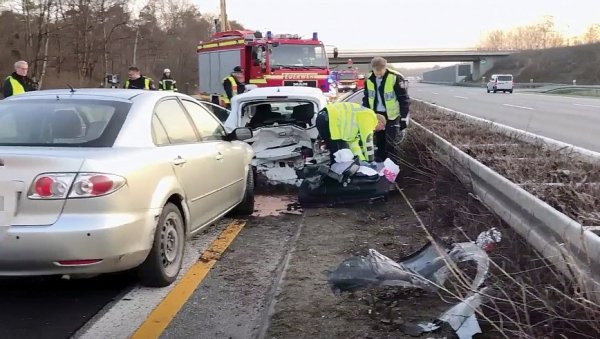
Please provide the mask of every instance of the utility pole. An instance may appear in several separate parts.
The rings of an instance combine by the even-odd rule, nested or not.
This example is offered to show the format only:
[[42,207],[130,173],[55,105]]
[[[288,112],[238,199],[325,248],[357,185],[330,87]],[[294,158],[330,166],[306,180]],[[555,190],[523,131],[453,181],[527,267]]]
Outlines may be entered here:
[[220,3],[220,8],[221,12],[220,15],[221,27],[221,31],[226,31],[230,30],[230,26],[227,18],[226,7],[226,0],[221,0]]

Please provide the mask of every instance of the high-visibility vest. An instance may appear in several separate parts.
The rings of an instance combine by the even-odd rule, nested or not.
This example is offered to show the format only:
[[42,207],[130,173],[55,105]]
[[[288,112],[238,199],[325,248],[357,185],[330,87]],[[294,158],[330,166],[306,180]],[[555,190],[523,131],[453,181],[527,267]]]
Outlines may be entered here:
[[161,79],[159,82],[159,90],[172,91],[177,91],[177,89],[175,87],[176,81],[172,79]]
[[[144,88],[145,90],[149,90],[150,89],[150,85],[151,79],[149,78],[145,78],[144,81]],[[125,84],[125,88],[128,89],[129,89],[130,81],[131,80],[126,80]]]
[[[386,109],[387,120],[394,120],[400,116],[400,105],[398,101],[394,90],[394,86],[397,80],[398,74],[391,70],[387,70],[389,71],[384,84],[383,85],[384,89],[383,94],[383,103]],[[366,85],[368,93],[368,98],[369,108],[375,110],[375,99],[377,95],[377,88],[375,82],[371,78],[373,73],[372,72],[366,80]]]
[[332,140],[342,140],[348,142],[350,149],[354,155],[359,157],[360,160],[368,161],[372,161],[374,157],[374,153],[373,136],[374,130],[378,123],[377,117],[374,111],[355,103],[341,102],[343,103],[333,103],[326,106],[329,122],[329,128]]
[[21,94],[26,92],[24,87],[18,80],[11,76],[6,77],[9,81],[11,85],[12,89],[12,95],[16,95]]
[[228,81],[231,83],[232,93],[232,97],[228,97],[227,93],[224,90],[223,98],[223,102],[226,104],[230,104],[231,100],[231,98],[236,95],[237,95],[237,83],[235,79],[232,75],[230,75],[222,80],[224,81],[222,82]]

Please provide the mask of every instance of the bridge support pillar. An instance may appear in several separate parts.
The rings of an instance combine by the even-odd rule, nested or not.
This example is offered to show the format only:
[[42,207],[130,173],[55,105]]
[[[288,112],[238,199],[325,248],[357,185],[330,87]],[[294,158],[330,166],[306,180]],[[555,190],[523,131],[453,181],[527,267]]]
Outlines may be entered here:
[[478,81],[480,80],[482,75],[481,72],[481,60],[477,60],[473,62],[472,71],[472,81]]
[[485,74],[493,68],[496,62],[500,58],[492,57],[485,57],[485,58],[478,60],[473,61],[472,74],[472,81],[480,81],[483,75]]

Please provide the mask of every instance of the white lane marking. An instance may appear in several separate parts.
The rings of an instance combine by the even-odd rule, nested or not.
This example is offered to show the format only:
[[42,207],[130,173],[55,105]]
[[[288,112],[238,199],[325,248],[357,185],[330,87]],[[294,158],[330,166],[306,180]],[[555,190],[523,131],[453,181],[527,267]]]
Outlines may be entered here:
[[453,97],[467,100],[468,98],[469,97],[459,96],[455,96]]
[[437,92],[431,92],[435,95],[439,95],[439,93]]
[[[82,339],[113,338],[129,338],[146,319],[156,306],[162,301],[175,285],[175,283],[168,287],[156,288],[137,286],[128,292],[119,300],[110,303],[72,337]],[[205,231],[201,232],[186,244],[182,267],[178,280],[198,261],[199,253],[203,253],[228,225],[231,220],[223,219],[214,226],[207,227]]]
[[596,105],[580,104],[575,103],[572,105],[578,106],[585,107],[600,108],[600,105]]
[[502,104],[505,106],[517,108],[530,110],[534,110],[534,108],[522,106],[515,105],[509,104]]

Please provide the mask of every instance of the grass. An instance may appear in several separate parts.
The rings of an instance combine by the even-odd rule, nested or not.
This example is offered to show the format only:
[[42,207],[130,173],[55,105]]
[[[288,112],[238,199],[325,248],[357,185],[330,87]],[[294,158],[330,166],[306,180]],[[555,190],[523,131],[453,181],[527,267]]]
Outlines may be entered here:
[[[426,182],[430,193],[422,199],[430,204],[427,212],[421,212],[424,222],[422,226],[428,234],[437,234],[442,229],[454,229],[452,240],[474,240],[480,232],[494,226],[502,232],[502,240],[495,249],[489,252],[490,270],[484,284],[492,289],[487,300],[477,312],[483,332],[478,338],[600,338],[600,305],[588,297],[592,294],[584,283],[567,279],[553,266],[532,249],[530,245],[499,218],[488,210],[458,180],[450,171],[436,159],[434,141],[421,129],[411,128],[407,138],[398,151],[404,183],[414,176],[414,182]],[[528,146],[503,135],[497,135],[484,130],[479,133],[454,121],[443,113],[433,111],[427,106],[415,104],[413,111],[414,119],[466,150],[464,143],[472,142],[469,151],[480,156],[500,154],[504,158],[510,157],[513,151],[523,149],[530,156],[537,153],[536,146]],[[451,272],[451,277],[441,289],[442,294],[451,305],[462,300],[472,291],[470,285],[474,272],[467,267],[449,263],[448,268]],[[532,165],[522,159],[519,163],[495,164],[490,166],[510,168],[513,179],[530,174],[518,170]],[[564,158],[555,166],[562,167],[568,165],[568,158]],[[553,164],[541,162],[542,169],[552,170]],[[500,149],[494,150],[493,143],[505,144]],[[576,278],[582,276],[582,272],[572,272]],[[569,262],[570,256],[565,253],[564,259]],[[540,170],[539,179],[546,180]],[[521,145],[509,147],[509,143]],[[438,121],[437,126],[430,121]],[[483,147],[474,147],[475,143]]]
[[551,151],[540,145],[529,144],[495,131],[488,127],[467,122],[424,103],[413,103],[415,120],[450,142],[466,153],[539,198],[569,217],[585,226],[593,226],[600,225],[600,165],[584,162],[570,155]]
[[600,98],[600,89],[592,88],[560,88],[558,89],[550,90],[545,92],[546,94],[563,95],[569,95],[589,97],[596,97]]

